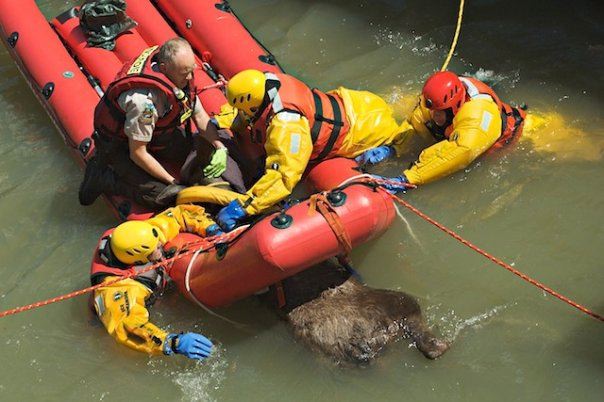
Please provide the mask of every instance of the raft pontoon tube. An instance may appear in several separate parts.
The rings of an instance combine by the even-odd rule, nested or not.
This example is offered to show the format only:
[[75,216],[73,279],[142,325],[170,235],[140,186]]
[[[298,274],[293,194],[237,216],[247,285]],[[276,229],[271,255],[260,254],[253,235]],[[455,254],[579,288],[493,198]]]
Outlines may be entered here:
[[[124,62],[138,55],[145,49],[180,35],[191,43],[197,55],[200,68],[194,73],[200,88],[211,87],[198,95],[209,114],[217,113],[226,100],[222,91],[214,86],[217,73],[229,78],[241,70],[252,68],[273,72],[281,71],[274,57],[255,40],[232,12],[226,1],[204,0],[127,0],[127,14],[138,23],[138,27],[119,36],[114,51],[88,47],[77,16],[77,8],[72,8],[48,23],[33,0],[0,0],[0,34],[14,60],[34,92],[83,166],[93,153],[93,112],[102,94]],[[279,214],[270,215],[241,233],[234,241],[217,248],[187,256],[175,262],[169,272],[183,294],[193,301],[212,307],[223,306],[250,295],[280,280],[346,251],[322,213],[309,213],[309,201],[304,201]],[[386,230],[395,216],[393,204],[389,196],[363,185],[351,185],[332,197],[332,206],[354,246],[375,238]],[[328,191],[359,173],[353,160],[337,158],[320,163],[308,172],[305,183],[317,191]],[[121,218],[142,219],[151,216],[149,212],[121,197],[110,197],[109,201]],[[249,135],[236,138],[245,155],[252,158],[263,152],[261,144],[253,143]],[[200,239],[194,235],[183,233],[171,242],[177,246]],[[100,262],[96,251],[93,264]]]

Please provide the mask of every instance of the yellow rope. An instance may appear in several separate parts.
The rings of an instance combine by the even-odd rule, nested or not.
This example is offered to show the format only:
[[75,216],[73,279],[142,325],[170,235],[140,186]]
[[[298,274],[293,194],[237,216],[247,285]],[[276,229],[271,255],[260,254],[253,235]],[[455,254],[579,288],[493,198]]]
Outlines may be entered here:
[[440,71],[446,70],[454,52],[458,39],[461,27],[463,12],[464,4],[465,0],[460,0],[460,4],[459,9],[457,25],[455,33],[451,47],[447,57]]

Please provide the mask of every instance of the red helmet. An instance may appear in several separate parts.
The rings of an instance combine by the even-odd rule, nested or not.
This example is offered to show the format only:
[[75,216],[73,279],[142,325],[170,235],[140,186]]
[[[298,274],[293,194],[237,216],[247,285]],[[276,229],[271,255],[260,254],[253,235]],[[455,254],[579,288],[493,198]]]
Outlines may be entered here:
[[422,94],[427,108],[433,110],[443,110],[451,108],[454,115],[464,102],[466,95],[466,89],[457,75],[451,72],[445,71],[435,73],[429,77],[423,87]]

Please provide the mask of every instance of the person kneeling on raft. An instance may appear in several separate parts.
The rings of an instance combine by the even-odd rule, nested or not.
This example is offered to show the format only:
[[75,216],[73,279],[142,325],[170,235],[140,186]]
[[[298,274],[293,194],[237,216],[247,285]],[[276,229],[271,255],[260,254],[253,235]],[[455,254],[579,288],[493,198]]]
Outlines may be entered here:
[[393,146],[385,145],[367,151],[355,159],[362,164],[376,164],[395,154],[401,155],[407,140],[416,135],[431,136],[437,142],[422,151],[417,161],[400,176],[388,179],[387,189],[392,192],[403,192],[408,188],[408,184],[421,185],[449,175],[464,168],[485,152],[503,147],[518,140],[522,133],[525,120],[527,116],[525,111],[502,102],[490,87],[477,79],[459,76],[449,71],[436,72],[426,80],[418,105],[408,119],[403,124],[398,143]]
[[[150,322],[148,308],[165,288],[167,283],[167,276],[163,268],[159,267],[143,274],[101,287],[94,292],[93,298],[95,311],[109,334],[119,342],[135,350],[150,354],[181,354],[192,359],[204,359],[210,355],[213,347],[212,342],[202,335],[194,333],[168,333]],[[163,246],[183,231],[197,234],[202,237],[222,234],[219,227],[206,213],[203,207],[189,204],[185,204],[170,208],[154,217],[144,221],[128,221],[121,224],[103,236],[98,247],[98,253],[92,266],[91,275],[91,285],[109,282],[163,260],[168,255]]]
[[[94,111],[94,128],[95,155],[89,160],[79,191],[79,200],[82,205],[91,205],[102,192],[109,195],[123,195],[152,210],[159,211],[172,205],[178,192],[184,188],[159,160],[166,161],[180,166],[195,149],[203,161],[203,172],[206,178],[216,179],[222,176],[237,191],[245,191],[241,174],[234,160],[230,157],[218,131],[197,96],[198,90],[195,85],[194,72],[197,68],[194,53],[189,43],[184,38],[174,38],[166,42],[160,47],[155,46],[143,51],[139,57],[125,64],[110,85]],[[193,133],[193,123],[201,134]]]

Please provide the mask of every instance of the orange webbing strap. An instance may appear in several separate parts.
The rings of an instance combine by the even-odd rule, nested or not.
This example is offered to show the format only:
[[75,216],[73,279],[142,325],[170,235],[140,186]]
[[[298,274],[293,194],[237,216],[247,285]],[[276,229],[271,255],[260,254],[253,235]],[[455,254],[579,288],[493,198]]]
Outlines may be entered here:
[[318,193],[320,194],[315,194],[310,197],[310,205],[308,214],[311,215],[317,212],[321,213],[334,233],[339,243],[345,249],[344,254],[347,255],[352,251],[352,245],[350,237],[343,224],[340,218],[333,207],[326,198],[324,193]]
[[277,298],[278,308],[283,308],[286,304],[286,299],[282,281],[278,281],[280,282],[275,283],[276,296]]

